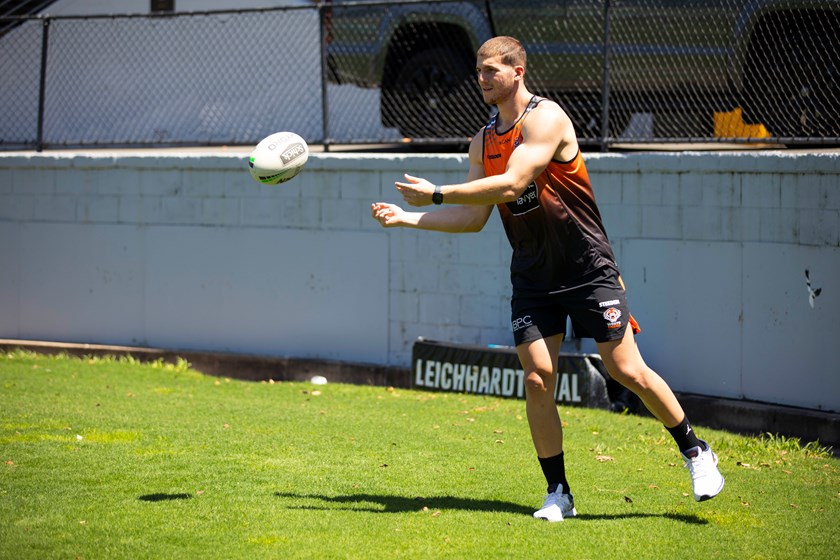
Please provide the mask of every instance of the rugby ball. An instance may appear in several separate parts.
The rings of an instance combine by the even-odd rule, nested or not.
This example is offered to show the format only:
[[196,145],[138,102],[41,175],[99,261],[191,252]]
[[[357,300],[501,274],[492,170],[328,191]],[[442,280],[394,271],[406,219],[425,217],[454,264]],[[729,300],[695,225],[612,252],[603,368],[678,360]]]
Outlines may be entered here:
[[308,159],[309,152],[307,144],[299,135],[291,132],[279,132],[270,135],[260,141],[251,153],[249,159],[249,170],[252,177],[261,184],[276,185],[288,181],[297,175],[304,167]]

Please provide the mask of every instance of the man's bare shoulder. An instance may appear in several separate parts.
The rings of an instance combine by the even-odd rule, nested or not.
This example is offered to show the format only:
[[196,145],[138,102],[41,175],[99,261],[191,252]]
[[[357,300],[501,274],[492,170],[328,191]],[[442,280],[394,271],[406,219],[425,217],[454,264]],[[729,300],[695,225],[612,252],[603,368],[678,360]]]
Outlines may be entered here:
[[550,143],[556,146],[554,159],[565,161],[576,155],[578,147],[575,131],[572,121],[559,104],[549,99],[544,99],[531,111],[531,115],[523,124],[523,134],[527,140]]
[[473,164],[479,164],[483,162],[484,134],[483,135],[484,129],[482,128],[471,140],[468,151],[470,163]]
[[525,124],[537,123],[549,121],[553,125],[566,125],[571,126],[572,122],[568,115],[558,103],[548,98],[543,98],[531,112],[536,119],[527,119],[532,122]]

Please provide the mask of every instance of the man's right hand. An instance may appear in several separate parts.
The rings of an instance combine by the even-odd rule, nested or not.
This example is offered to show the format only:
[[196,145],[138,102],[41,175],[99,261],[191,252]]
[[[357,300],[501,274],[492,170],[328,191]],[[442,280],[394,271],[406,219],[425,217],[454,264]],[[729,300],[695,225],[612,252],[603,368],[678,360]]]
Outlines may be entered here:
[[401,207],[388,203],[378,202],[372,204],[372,217],[380,223],[384,227],[394,227],[402,224],[402,220],[401,218],[404,213]]

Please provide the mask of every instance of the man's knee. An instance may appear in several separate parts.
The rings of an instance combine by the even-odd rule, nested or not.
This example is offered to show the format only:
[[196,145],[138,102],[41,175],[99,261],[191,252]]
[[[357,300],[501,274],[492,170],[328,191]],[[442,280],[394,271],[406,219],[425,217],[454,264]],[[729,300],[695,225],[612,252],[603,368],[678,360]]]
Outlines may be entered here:
[[631,368],[619,368],[614,372],[610,372],[611,376],[622,385],[635,392],[647,390],[650,386],[650,382],[655,373],[646,366],[642,366]]
[[544,373],[533,371],[526,375],[525,382],[526,391],[538,393],[545,392],[547,389],[547,377],[553,374],[548,373]]

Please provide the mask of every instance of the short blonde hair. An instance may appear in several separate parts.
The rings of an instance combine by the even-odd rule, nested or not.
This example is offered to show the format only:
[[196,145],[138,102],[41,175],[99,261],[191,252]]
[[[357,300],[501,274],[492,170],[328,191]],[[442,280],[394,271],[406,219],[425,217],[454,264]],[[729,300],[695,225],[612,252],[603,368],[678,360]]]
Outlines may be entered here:
[[501,62],[506,65],[511,66],[521,66],[525,69],[527,56],[524,48],[518,40],[512,37],[506,36],[499,36],[486,41],[477,52],[477,58],[488,58],[501,57]]

